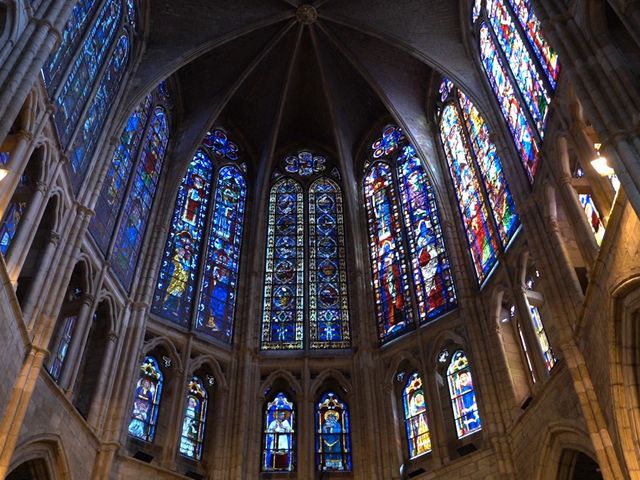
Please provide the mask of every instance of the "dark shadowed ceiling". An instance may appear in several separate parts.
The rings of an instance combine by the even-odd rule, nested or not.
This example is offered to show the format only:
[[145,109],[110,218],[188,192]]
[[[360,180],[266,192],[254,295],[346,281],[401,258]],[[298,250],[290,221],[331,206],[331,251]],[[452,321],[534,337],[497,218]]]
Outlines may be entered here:
[[469,15],[458,0],[317,0],[313,2],[290,0],[153,0],[149,5],[146,44],[134,80],[130,103],[164,78],[175,73],[182,106],[182,125],[174,158],[188,158],[212,123],[238,129],[256,161],[268,165],[287,151],[300,147],[314,148],[336,157],[345,169],[375,121],[389,115],[407,128],[418,141],[427,136],[425,110],[430,81],[434,71],[447,74],[480,102],[484,100],[469,52],[468,42],[463,38],[463,23]]

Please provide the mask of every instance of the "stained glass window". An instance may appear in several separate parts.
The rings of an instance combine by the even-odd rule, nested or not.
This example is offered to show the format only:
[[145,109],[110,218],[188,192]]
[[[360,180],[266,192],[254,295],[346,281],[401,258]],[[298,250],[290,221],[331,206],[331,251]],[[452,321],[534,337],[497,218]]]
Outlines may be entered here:
[[538,342],[541,351],[548,371],[552,369],[556,362],[554,355],[549,343],[543,323],[541,314],[536,306],[529,305],[530,314],[532,323]]
[[304,309],[304,218],[303,191],[301,185],[293,179],[283,178],[272,187],[270,195],[267,240],[267,251],[262,329],[262,349],[303,349]]
[[63,148],[67,147],[95,82],[101,66],[107,54],[118,29],[122,12],[122,5],[120,0],[106,0],[96,20],[92,26],[79,54],[74,62],[62,88],[55,102],[57,107],[54,119]]
[[64,319],[62,330],[63,330],[55,350],[54,357],[50,367],[49,372],[54,381],[58,382],[72,338],[75,325],[77,320],[77,316],[73,315]]
[[22,201],[16,201],[12,200],[6,210],[2,219],[2,223],[0,226],[0,251],[6,256],[12,241],[18,230],[18,228],[26,207],[26,202]]
[[409,451],[409,458],[412,459],[422,455],[431,451],[431,442],[427,416],[427,409],[421,376],[415,371],[407,380],[404,387],[402,395],[406,434]]
[[152,312],[182,325],[188,326],[196,285],[196,271],[198,266],[208,209],[213,171],[212,161],[204,150],[198,148],[182,181],[175,204],[175,208],[166,245],[153,301]]
[[231,343],[234,314],[236,300],[238,275],[247,189],[245,180],[239,167],[231,164],[219,170],[215,196],[215,201],[209,236],[201,290],[197,313],[196,328],[227,343]]
[[295,412],[294,405],[283,392],[276,394],[273,400],[267,404],[264,414],[264,448],[262,457],[262,469],[267,472],[274,471],[294,471],[296,465],[295,432]]
[[74,183],[76,190],[78,190],[89,166],[88,162],[93,154],[111,106],[114,102],[117,93],[125,70],[129,54],[129,37],[123,34],[119,40],[106,68],[97,91],[91,102],[80,129],[74,140],[70,153],[70,160],[74,175]]
[[403,333],[413,325],[412,303],[410,298],[407,260],[401,238],[401,229],[399,205],[390,167],[386,163],[376,162],[371,167],[365,178],[364,186],[369,232],[369,245],[378,322],[378,335],[381,342],[394,338]]
[[10,153],[8,152],[0,152],[0,165],[5,165],[9,162],[10,158]]
[[510,192],[496,148],[491,140],[488,128],[483,118],[471,101],[462,91],[453,88],[440,117],[440,134],[463,221],[468,243],[478,280],[482,283],[497,262],[498,249],[506,247],[519,225],[519,219],[515,207],[515,203]]
[[311,348],[343,348],[350,346],[349,318],[346,270],[346,256],[344,234],[342,195],[339,186],[330,179],[320,178],[311,185],[309,192],[309,292],[310,344]]
[[324,395],[316,405],[316,466],[319,471],[352,471],[351,456],[350,429],[348,408],[335,393],[329,392]]
[[156,190],[166,151],[169,137],[169,126],[166,111],[161,107],[155,107],[140,152],[133,182],[123,213],[122,220],[116,237],[111,265],[115,273],[128,289],[130,286],[142,243]]
[[471,371],[467,357],[462,350],[457,350],[452,356],[447,371],[447,375],[450,397],[453,410],[455,426],[458,438],[462,438],[480,430],[481,424],[476,397]]
[[285,161],[286,165],[285,170],[290,173],[295,173],[303,176],[307,176],[324,171],[325,167],[326,158],[320,155],[315,155],[307,151],[302,151],[295,155],[286,156]]
[[118,145],[116,147],[99,196],[94,209],[96,213],[93,217],[89,226],[89,230],[103,253],[107,251],[116,223],[118,214],[126,192],[127,187],[148,118],[153,107],[152,95],[147,95],[143,102],[135,109],[128,119],[121,133]]
[[583,193],[578,195],[581,204],[585,212],[587,219],[595,238],[597,245],[601,247],[605,232],[605,228],[602,222],[601,217],[590,194]]
[[[422,324],[456,307],[457,299],[449,261],[442,233],[435,194],[421,159],[400,128],[390,125],[383,129],[382,137],[372,144],[372,161],[364,180],[364,191],[369,230],[369,248],[377,312],[379,341],[383,343],[414,327],[410,278],[408,274],[410,264],[418,318]],[[445,85],[441,90],[448,91],[449,86]]]
[[529,350],[528,346],[522,326],[516,315],[516,308],[512,305],[509,310],[510,318],[512,322],[516,327],[518,336],[526,361],[529,373],[531,378],[534,383],[537,381],[533,366],[533,364]]
[[151,356],[146,356],[140,367],[140,371],[136,384],[130,422],[128,428],[128,433],[132,436],[148,442],[153,442],[154,438],[163,386],[163,375],[156,359]]
[[208,398],[208,394],[201,379],[197,376],[193,376],[188,385],[188,391],[181,432],[179,452],[183,455],[199,461],[202,457],[202,451],[206,421]]
[[533,11],[530,0],[486,0],[485,13],[483,14],[482,3],[476,0],[473,7],[472,21],[480,23],[480,49],[483,66],[509,128],[530,180],[532,182],[539,164],[539,145],[543,138],[548,108],[556,88],[560,69],[557,55],[542,36],[540,23]]
[[56,49],[49,57],[42,71],[44,81],[50,96],[52,96],[60,82],[63,73],[77,49],[82,38],[83,33],[96,8],[100,2],[96,0],[78,0],[74,6],[63,31],[59,46]]

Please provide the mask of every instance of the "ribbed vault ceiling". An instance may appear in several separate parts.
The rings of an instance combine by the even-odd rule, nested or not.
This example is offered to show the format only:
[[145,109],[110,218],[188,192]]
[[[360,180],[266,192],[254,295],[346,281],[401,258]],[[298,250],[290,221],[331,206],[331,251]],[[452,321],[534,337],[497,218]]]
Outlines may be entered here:
[[290,0],[236,0],[232,1],[194,0],[148,2],[145,48],[136,71],[129,100],[132,106],[142,94],[163,79],[175,73],[180,97],[183,128],[179,132],[174,158],[188,158],[212,122],[242,131],[243,143],[254,153],[251,157],[262,166],[260,176],[271,172],[271,162],[295,147],[315,148],[335,156],[347,171],[364,136],[375,121],[389,114],[404,125],[418,142],[431,141],[426,128],[425,108],[431,74],[434,70],[452,77],[482,104],[483,99],[461,24],[467,13],[456,0],[317,0],[313,2]]

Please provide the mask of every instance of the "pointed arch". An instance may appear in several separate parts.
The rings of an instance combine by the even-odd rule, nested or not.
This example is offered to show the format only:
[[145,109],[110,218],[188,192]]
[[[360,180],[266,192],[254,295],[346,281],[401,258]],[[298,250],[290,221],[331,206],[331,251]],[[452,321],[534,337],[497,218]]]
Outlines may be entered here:
[[347,403],[342,401],[334,391],[328,391],[316,402],[315,409],[316,444],[316,468],[320,471],[327,471],[348,472],[352,470],[352,465],[349,410]]
[[454,417],[454,421],[458,438],[462,438],[478,431],[482,428],[478,408],[473,380],[471,370],[468,359],[464,351],[460,349],[455,351],[452,355],[446,371],[448,388]]
[[296,410],[295,405],[284,392],[280,391],[273,396],[271,401],[267,402],[264,411],[263,449],[262,456],[262,472],[280,472],[294,471],[296,467]]
[[135,387],[134,397],[130,420],[128,427],[128,433],[132,436],[152,443],[155,437],[155,432],[164,383],[164,376],[157,360],[154,356],[149,355],[144,358],[141,364]]
[[415,371],[407,376],[402,392],[402,400],[404,416],[405,432],[408,448],[409,458],[413,459],[432,451],[431,440],[427,415],[427,408],[422,379],[419,372]]
[[202,379],[198,375],[193,375],[187,385],[187,395],[186,404],[184,412],[180,437],[179,452],[180,454],[197,461],[201,460],[203,447],[205,430],[207,415],[207,408],[209,400],[209,394]]

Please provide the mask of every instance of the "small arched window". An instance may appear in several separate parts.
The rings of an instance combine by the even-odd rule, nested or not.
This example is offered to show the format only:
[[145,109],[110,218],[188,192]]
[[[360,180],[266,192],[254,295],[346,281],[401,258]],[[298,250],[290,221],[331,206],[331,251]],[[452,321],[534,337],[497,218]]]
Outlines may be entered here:
[[485,73],[503,114],[530,181],[532,182],[538,169],[540,157],[540,146],[544,137],[548,108],[556,88],[559,72],[558,57],[548,44],[542,35],[539,21],[534,14],[529,0],[488,0],[475,3],[472,19],[479,31],[479,45],[481,60]]
[[349,414],[347,405],[341,401],[335,393],[327,392],[316,405],[316,463],[318,471],[351,471],[352,467],[351,454],[350,433]]
[[294,405],[282,391],[275,395],[272,401],[267,404],[264,413],[264,418],[262,468],[264,472],[294,471],[296,466],[295,429],[295,410]]
[[180,444],[179,448],[180,454],[195,460],[201,460],[207,412],[208,398],[208,393],[201,378],[197,376],[193,376],[188,385],[188,390],[181,431]]
[[542,305],[544,299],[541,292],[539,292],[540,273],[536,267],[532,264],[527,272],[525,280],[525,303],[528,308],[532,327],[537,340],[538,345],[542,354],[547,371],[551,371],[557,362],[546,333],[542,315],[539,309]]
[[506,247],[520,224],[515,205],[503,171],[502,163],[495,146],[491,140],[489,130],[484,119],[468,97],[445,78],[440,87],[440,99],[442,103],[439,126],[441,138],[463,221],[470,251],[478,280],[482,282],[497,263],[498,251]]
[[153,442],[154,438],[163,386],[163,375],[157,360],[152,356],[146,356],[141,365],[139,374],[136,385],[130,422],[128,428],[129,435],[148,442]]
[[430,452],[432,448],[427,416],[427,407],[423,387],[422,380],[419,373],[415,372],[408,377],[402,392],[402,398],[406,436],[409,453],[409,458],[413,459]]
[[[400,128],[390,124],[383,131],[383,137],[372,144],[372,158],[366,165],[363,185],[369,231],[369,249],[377,313],[379,342],[384,343],[415,327],[413,306],[415,301],[419,322],[426,323],[457,306],[457,298],[445,245],[434,191],[422,162]],[[413,284],[414,295],[410,292]]]
[[471,371],[466,354],[462,350],[458,350],[453,353],[446,373],[457,436],[461,438],[481,430],[481,423]]
[[238,148],[221,129],[208,132],[193,158],[179,188],[152,305],[152,313],[187,328],[191,328],[226,343],[231,343],[236,302],[237,286],[247,191],[245,176],[245,164],[239,164]]

